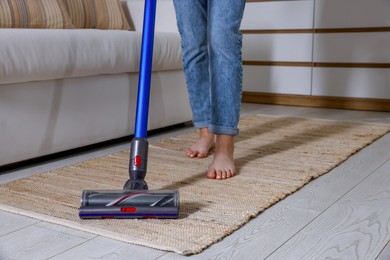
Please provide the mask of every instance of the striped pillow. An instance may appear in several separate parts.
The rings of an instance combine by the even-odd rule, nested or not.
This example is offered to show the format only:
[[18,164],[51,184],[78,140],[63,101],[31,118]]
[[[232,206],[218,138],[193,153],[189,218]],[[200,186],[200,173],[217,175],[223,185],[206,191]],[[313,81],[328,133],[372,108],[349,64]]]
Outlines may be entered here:
[[72,20],[73,25],[77,28],[87,28],[106,29],[129,30],[130,28],[129,24],[125,15],[122,5],[121,0],[63,0],[64,3]]
[[0,0],[0,28],[44,28],[57,29],[74,28],[71,22],[70,18],[62,1],[60,0]]

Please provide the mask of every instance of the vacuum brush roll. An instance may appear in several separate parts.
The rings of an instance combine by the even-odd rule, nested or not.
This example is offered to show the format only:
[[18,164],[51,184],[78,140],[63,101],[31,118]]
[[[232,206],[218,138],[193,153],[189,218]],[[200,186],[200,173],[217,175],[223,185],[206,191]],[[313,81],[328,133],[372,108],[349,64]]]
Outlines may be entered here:
[[133,190],[111,191],[100,191],[86,190],[82,192],[81,206],[79,212],[79,217],[84,219],[87,218],[178,218],[179,214],[179,192],[176,190],[161,190],[157,191],[145,190]]

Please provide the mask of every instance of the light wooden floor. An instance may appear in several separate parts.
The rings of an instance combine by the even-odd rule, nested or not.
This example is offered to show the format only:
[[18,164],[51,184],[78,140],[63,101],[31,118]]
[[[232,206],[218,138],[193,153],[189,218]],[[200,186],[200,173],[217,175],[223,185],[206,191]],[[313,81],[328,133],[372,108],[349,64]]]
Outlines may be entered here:
[[[353,156],[329,173],[313,181],[295,193],[265,211],[240,229],[200,254],[188,257],[124,243],[22,216],[0,211],[0,259],[143,259],[173,260],[178,259],[295,259],[367,259],[390,260],[390,133],[383,137]],[[260,113],[270,115],[386,123],[390,124],[390,113],[370,112],[244,104],[242,115]],[[105,148],[26,168],[0,175],[0,184],[37,173],[128,148],[128,143]],[[192,130],[192,127],[170,131],[151,137],[150,141]]]

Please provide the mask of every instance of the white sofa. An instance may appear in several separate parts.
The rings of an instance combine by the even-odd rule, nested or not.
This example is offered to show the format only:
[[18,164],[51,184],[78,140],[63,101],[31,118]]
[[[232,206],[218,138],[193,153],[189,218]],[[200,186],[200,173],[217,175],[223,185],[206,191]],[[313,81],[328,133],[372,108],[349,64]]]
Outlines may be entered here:
[[[144,0],[128,0],[126,4],[134,31],[126,31],[83,29],[0,29],[0,166],[8,165],[17,162],[130,135],[133,131],[138,81],[138,72]],[[189,121],[191,117],[181,60],[180,39],[176,25],[172,0],[159,0],[157,4],[156,28],[149,119],[149,129],[155,129]]]

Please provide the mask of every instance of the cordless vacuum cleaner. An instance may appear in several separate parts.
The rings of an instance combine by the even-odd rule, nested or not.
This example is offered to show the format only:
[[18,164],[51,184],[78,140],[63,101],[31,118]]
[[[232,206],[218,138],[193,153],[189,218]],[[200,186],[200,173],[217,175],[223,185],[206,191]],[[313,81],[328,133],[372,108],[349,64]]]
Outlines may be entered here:
[[154,28],[155,24],[156,0],[145,0],[144,15],[139,78],[134,139],[131,141],[129,171],[130,179],[124,184],[124,190],[118,191],[103,191],[85,190],[82,192],[81,205],[79,212],[79,217],[83,219],[92,218],[178,218],[179,212],[179,191],[173,190],[149,191],[147,184],[144,179],[146,175],[147,165],[148,144],[147,137],[147,128],[151,77],[153,54]]

